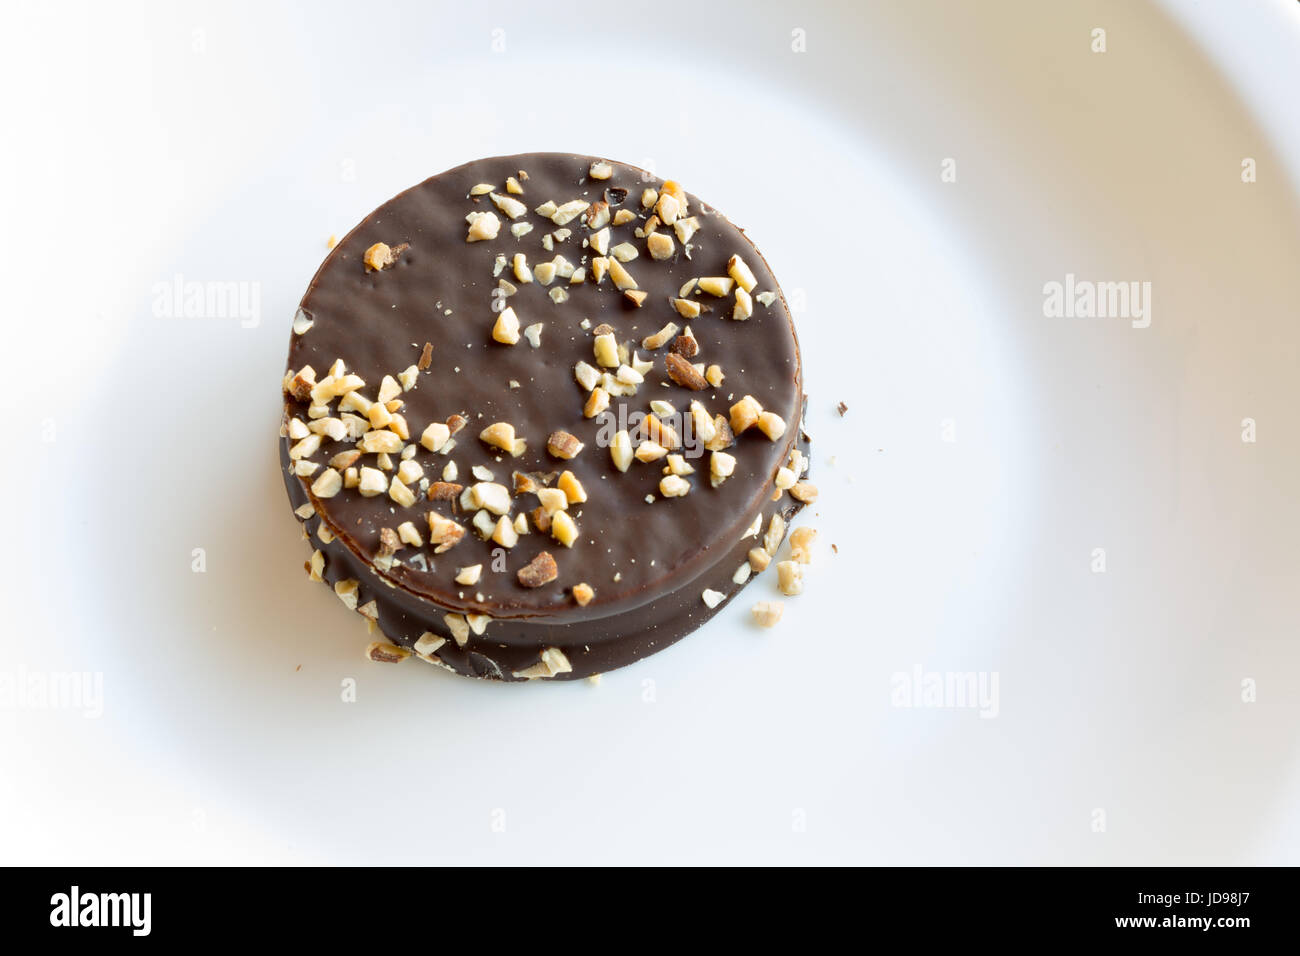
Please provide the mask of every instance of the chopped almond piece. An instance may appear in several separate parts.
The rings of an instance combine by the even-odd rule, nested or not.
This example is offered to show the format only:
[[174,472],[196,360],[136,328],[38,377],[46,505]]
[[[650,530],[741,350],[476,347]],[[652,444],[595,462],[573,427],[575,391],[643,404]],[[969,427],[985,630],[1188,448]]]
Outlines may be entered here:
[[756,623],[763,627],[772,627],[781,620],[784,607],[783,602],[757,602],[751,610],[752,617]]
[[556,487],[564,492],[569,503],[582,503],[587,501],[587,495],[582,484],[573,472],[566,470],[559,477],[556,483]]
[[737,436],[758,422],[763,412],[761,405],[750,395],[746,395],[739,401],[732,405],[729,411],[731,429]]
[[412,655],[409,649],[385,642],[372,642],[367,646],[365,654],[366,658],[376,663],[401,663]]
[[739,255],[732,255],[729,260],[727,266],[728,273],[746,293],[751,293],[757,283],[755,276],[749,267]]
[[552,517],[550,533],[555,539],[566,547],[571,547],[576,539],[578,532],[577,526],[566,511],[557,511]]
[[657,260],[666,260],[671,258],[675,251],[675,244],[672,238],[665,233],[656,232],[647,237],[647,249],[652,259]]
[[592,390],[584,406],[584,417],[589,418],[595,417],[609,408],[609,395],[603,388],[597,387]]
[[764,411],[758,417],[757,426],[770,440],[776,441],[785,433],[786,425],[783,419],[778,415],[769,411]]
[[771,559],[770,553],[765,549],[761,547],[755,547],[748,552],[748,563],[755,573],[759,573],[767,568]]
[[789,537],[791,548],[791,560],[801,564],[809,564],[811,560],[811,546],[817,535],[817,531],[811,527],[803,526],[792,531]]
[[465,528],[458,523],[433,511],[427,513],[427,518],[430,529],[430,543],[436,546],[435,553],[442,553],[453,547],[464,537]]
[[661,494],[665,497],[678,497],[685,496],[691,489],[690,483],[683,478],[675,474],[670,474],[661,479],[658,487]]
[[580,441],[573,434],[563,431],[555,431],[549,436],[547,446],[549,453],[556,458],[569,460],[575,457],[584,448],[584,443]]
[[781,592],[789,597],[802,593],[803,587],[803,579],[802,566],[794,561],[781,561],[776,564],[778,576],[778,586]]
[[646,337],[642,341],[642,347],[652,351],[661,347],[675,336],[678,330],[676,323],[670,322],[654,334]]
[[815,485],[806,481],[799,481],[790,488],[789,493],[797,500],[806,504],[810,504],[816,501],[818,497],[818,491]]
[[698,288],[716,297],[723,297],[730,295],[735,282],[732,277],[701,277],[698,281]]
[[622,472],[626,472],[632,461],[633,453],[629,434],[625,428],[616,433],[610,445],[611,458],[615,466]]
[[572,592],[575,602],[580,606],[587,606],[594,597],[594,589],[588,584],[583,582],[573,586]]
[[542,551],[531,561],[517,572],[517,579],[522,586],[530,588],[538,588],[555,580],[558,576],[558,568],[552,555],[546,551]]
[[496,342],[509,345],[515,345],[519,340],[520,336],[519,332],[520,327],[518,318],[512,307],[506,307],[499,315],[493,326],[492,337]]
[[672,303],[679,315],[689,319],[698,317],[701,313],[701,306],[697,301],[681,297],[672,299]]
[[432,343],[426,342],[423,347],[420,357],[417,363],[417,368],[422,371],[430,367],[432,358],[433,348]]
[[706,379],[685,359],[675,352],[670,352],[665,355],[668,376],[678,385],[692,390],[705,390],[708,386]]

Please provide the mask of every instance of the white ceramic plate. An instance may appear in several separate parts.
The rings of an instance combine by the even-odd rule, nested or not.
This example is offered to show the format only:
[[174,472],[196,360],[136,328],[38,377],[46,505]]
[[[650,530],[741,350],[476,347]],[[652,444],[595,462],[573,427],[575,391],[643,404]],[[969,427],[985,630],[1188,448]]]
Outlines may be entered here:
[[[7,89],[41,88],[8,104],[3,206],[8,385],[0,392],[16,447],[2,478],[11,503],[2,579],[9,614],[2,653],[0,840],[6,862],[588,862],[1191,863],[1300,861],[1297,652],[1300,301],[1299,16],[1291,3],[663,3],[647,8],[388,3],[377,9],[153,4],[123,14],[90,3],[14,11],[0,60]],[[804,351],[819,502],[804,519],[821,530],[807,589],[772,633],[750,627],[747,606],[774,593],[765,578],[700,633],[597,686],[489,686],[423,668],[366,665],[362,623],[299,571],[308,551],[286,506],[273,449],[288,322],[326,244],[400,189],[471,157],[539,149],[605,154],[671,175],[745,226],[793,297]],[[1127,317],[1051,317],[1045,286],[1068,280],[1151,285]],[[249,309],[191,318],[165,294],[174,281],[235,284]],[[43,707],[34,690],[65,673],[89,673],[84,706]],[[959,707],[955,683],[928,697],[930,683],[983,676],[983,706]]]

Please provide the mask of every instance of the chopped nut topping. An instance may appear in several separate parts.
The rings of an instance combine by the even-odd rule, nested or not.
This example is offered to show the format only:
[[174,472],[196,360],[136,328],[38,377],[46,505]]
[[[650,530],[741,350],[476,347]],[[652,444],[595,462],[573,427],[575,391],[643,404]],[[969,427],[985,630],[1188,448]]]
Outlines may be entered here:
[[548,533],[550,529],[552,515],[545,510],[541,505],[529,513],[533,523],[539,532],[544,533]]
[[786,429],[786,424],[780,416],[770,411],[763,411],[757,421],[757,426],[770,440],[775,441],[782,437]]
[[397,534],[393,529],[385,527],[380,529],[379,536],[379,547],[376,553],[377,558],[389,557],[396,553],[401,547],[401,542]]
[[771,555],[765,548],[759,547],[755,547],[748,552],[748,563],[755,573],[760,573],[768,567],[771,559]]
[[506,548],[513,548],[518,542],[518,535],[514,528],[513,523],[507,516],[503,515],[498,520],[490,539]]
[[290,448],[289,453],[290,460],[296,460],[310,457],[318,451],[321,443],[321,436],[317,434],[309,434]]
[[356,610],[358,604],[359,582],[355,579],[348,579],[335,582],[334,591],[345,606],[352,610]]
[[666,260],[672,257],[675,251],[675,244],[672,238],[665,233],[656,232],[647,237],[647,249],[651,257],[656,260]]
[[685,359],[676,353],[670,352],[665,355],[668,375],[677,385],[693,390],[702,390],[708,387],[706,379]]
[[615,337],[610,331],[609,333],[597,334],[593,344],[595,359],[600,366],[608,368],[616,368],[620,363],[618,353],[618,345]]
[[430,529],[430,543],[436,546],[435,553],[443,553],[456,545],[464,537],[465,531],[464,527],[458,523],[433,511],[427,513],[427,518]]
[[658,192],[653,188],[647,188],[642,191],[641,200],[642,208],[648,209],[654,206],[658,199]]
[[661,479],[658,487],[660,492],[665,498],[685,496],[690,490],[690,483],[683,478],[675,474],[670,474]]
[[673,224],[674,230],[680,242],[686,245],[699,228],[699,220],[695,217],[691,217],[683,218],[679,217]]
[[522,671],[513,672],[513,676],[527,679],[550,678],[561,673],[568,673],[572,671],[572,667],[566,656],[558,648],[548,647],[541,652],[539,662]]
[[818,497],[818,491],[815,485],[806,481],[799,481],[792,486],[789,491],[790,495],[797,500],[806,504],[810,504],[816,501]]
[[543,323],[538,322],[527,326],[524,330],[524,336],[533,348],[540,348],[541,344],[541,332],[543,328]]
[[490,198],[495,205],[510,219],[517,219],[527,213],[527,208],[524,203],[510,196],[491,193]]
[[549,436],[547,444],[548,452],[554,457],[566,460],[574,458],[585,445],[570,433],[557,430]]
[[780,513],[773,513],[770,519],[767,531],[763,538],[763,546],[769,555],[774,555],[784,537],[786,529],[786,524]]
[[566,547],[571,547],[577,538],[578,530],[576,525],[566,511],[557,511],[552,516],[550,532],[555,539]]
[[621,226],[633,221],[637,218],[635,213],[627,209],[620,209],[614,214],[613,223],[616,226]]
[[463,647],[468,641],[470,634],[469,624],[462,614],[448,613],[443,619],[457,645]]
[[701,312],[700,304],[694,300],[683,298],[673,298],[672,303],[677,312],[682,316],[689,319],[698,317]]
[[384,243],[380,242],[374,244],[367,249],[363,255],[363,262],[369,271],[380,271],[389,267],[396,262],[398,257],[408,246],[404,243],[392,248]]
[[516,195],[523,194],[524,191],[518,179],[514,175],[506,178],[506,187],[508,193]]
[[446,643],[445,638],[426,631],[414,642],[413,649],[418,656],[427,658],[433,654]]
[[599,230],[610,222],[610,210],[607,202],[601,200],[592,204],[586,212],[585,217],[588,228],[592,230]]
[[358,492],[365,497],[373,497],[385,493],[388,489],[388,477],[380,470],[368,467],[361,467],[359,477]]
[[469,223],[466,242],[472,242],[495,239],[498,235],[501,223],[497,216],[490,212],[473,212],[466,218]]
[[725,593],[710,589],[705,589],[702,593],[702,598],[703,602],[708,608],[713,609],[717,607],[726,597]]
[[802,593],[803,587],[803,577],[802,566],[794,561],[780,561],[776,566],[778,577],[778,588],[785,596],[793,596]]
[[399,434],[389,430],[372,430],[365,433],[358,445],[358,449],[364,453],[386,453],[393,454],[402,451],[403,442]]
[[485,509],[496,515],[506,515],[510,509],[510,493],[506,486],[495,482],[484,482],[473,484],[467,491],[471,507]]
[[420,439],[420,444],[431,452],[437,452],[445,446],[451,434],[449,427],[443,423],[433,422],[425,429]]
[[315,550],[312,555],[308,565],[309,576],[312,581],[323,582],[323,573],[325,565],[325,558],[323,554],[320,550]]
[[608,268],[611,279],[618,290],[625,291],[638,288],[636,281],[617,259],[611,258],[608,262]]
[[492,192],[495,188],[494,184],[485,183],[481,183],[474,186],[470,189],[469,196],[474,197],[484,195]]
[[685,475],[694,473],[694,468],[685,459],[681,454],[669,454],[667,457],[667,465],[665,469],[665,473],[676,475]]
[[527,284],[533,281],[532,273],[527,263],[526,256],[522,253],[516,253],[513,257],[512,264],[513,272],[516,278],[520,283]]
[[365,653],[366,658],[373,662],[384,663],[401,663],[412,655],[409,649],[385,642],[372,642],[367,647]]
[[551,221],[560,226],[565,225],[588,208],[589,203],[583,200],[574,199],[558,206],[550,217]]
[[739,401],[732,405],[729,411],[731,428],[734,434],[739,435],[752,426],[758,423],[763,412],[761,405],[751,395],[746,395]]
[[293,332],[297,335],[305,335],[313,326],[314,322],[305,311],[300,308],[295,314],[292,325]]
[[746,293],[751,293],[757,283],[755,276],[749,267],[739,255],[732,255],[728,261],[727,266],[728,273]]
[[679,435],[673,427],[665,423],[655,414],[649,414],[642,420],[642,429],[647,437],[669,450],[674,450],[681,447],[681,441]]
[[531,561],[517,572],[517,579],[522,586],[529,588],[538,588],[555,580],[558,576],[558,568],[552,555],[546,551],[542,551]]
[[622,242],[611,248],[610,253],[618,262],[623,263],[631,261],[639,256],[639,253],[635,246],[628,242]]
[[573,472],[566,470],[559,477],[555,486],[564,493],[569,503],[582,503],[587,501],[587,496],[584,487]]
[[603,388],[595,387],[591,392],[584,406],[584,417],[589,418],[594,418],[609,408],[609,395]]
[[580,606],[587,606],[594,597],[594,589],[588,584],[583,582],[575,585],[572,590],[572,594],[576,603]]
[[735,295],[735,302],[733,309],[731,319],[738,321],[744,321],[751,317],[753,313],[753,304],[749,293],[742,289],[737,289]]
[[650,440],[645,440],[638,445],[635,452],[635,456],[637,460],[646,463],[657,460],[669,454],[666,448],[654,441]]
[[623,429],[616,433],[610,445],[611,457],[616,468],[622,472],[626,472],[631,463],[633,456],[633,452],[630,437],[627,430]]
[[705,372],[705,378],[712,387],[717,388],[721,386],[725,376],[720,366],[716,364],[710,364]]
[[311,484],[311,491],[316,497],[323,498],[334,497],[342,488],[342,476],[339,471],[330,466]]
[[641,308],[648,296],[648,293],[642,290],[631,289],[624,292],[624,297],[637,308]]
[[678,330],[678,326],[674,322],[670,322],[654,334],[646,337],[642,341],[642,346],[648,350],[654,350],[661,347],[675,336]]
[[783,613],[784,605],[782,602],[757,602],[751,610],[752,617],[759,626],[766,627],[771,627],[780,621]]
[[791,560],[801,564],[809,564],[811,560],[811,546],[817,535],[817,531],[811,527],[803,526],[792,531],[790,535],[791,555]]
[[548,514],[553,515],[559,511],[567,509],[569,502],[567,494],[561,489],[557,488],[541,488],[536,491],[536,495],[544,511]]
[[790,468],[784,467],[780,467],[777,471],[774,484],[778,490],[786,490],[793,486],[796,480],[796,476]]
[[730,277],[703,277],[698,279],[698,288],[717,297],[724,297],[731,294],[735,280]]
[[289,393],[297,400],[301,402],[307,402],[311,397],[311,393],[316,384],[315,370],[308,364],[297,372],[290,381],[288,388]]
[[699,343],[688,325],[683,333],[675,339],[670,347],[670,351],[686,359],[694,357],[699,351]]
[[498,422],[488,426],[481,431],[479,437],[484,443],[508,452],[513,458],[523,454],[526,449],[526,440],[517,438],[514,427],[508,423]]
[[656,213],[663,222],[670,225],[676,221],[681,210],[681,204],[677,198],[670,194],[661,194],[655,208]]
[[605,180],[610,179],[613,173],[613,168],[610,163],[603,161],[595,161],[590,165],[589,172],[590,178],[597,180]]
[[415,493],[406,486],[399,477],[394,477],[391,482],[389,488],[389,495],[392,500],[404,507],[409,507],[416,503],[416,498]]
[[595,368],[584,361],[580,361],[574,365],[574,372],[575,378],[587,391],[591,391],[596,387],[600,380],[600,372]]
[[710,458],[710,473],[716,480],[715,484],[719,484],[734,473],[736,462],[735,457],[725,452],[719,451],[713,451]]

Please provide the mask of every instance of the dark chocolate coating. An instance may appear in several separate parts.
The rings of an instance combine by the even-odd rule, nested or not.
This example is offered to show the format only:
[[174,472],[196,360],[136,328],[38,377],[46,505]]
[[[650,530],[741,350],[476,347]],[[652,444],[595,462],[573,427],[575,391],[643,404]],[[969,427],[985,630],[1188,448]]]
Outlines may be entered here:
[[[459,673],[504,679],[536,662],[542,647],[560,647],[574,666],[568,680],[620,667],[674,642],[714,614],[700,599],[705,587],[735,595],[732,574],[763,536],[742,538],[756,515],[793,514],[799,504],[787,495],[772,501],[774,475],[800,441],[803,398],[798,346],[788,308],[766,263],[741,230],[690,194],[688,212],[701,222],[688,259],[680,241],[671,260],[653,261],[633,231],[649,214],[640,204],[641,191],[663,181],[618,162],[609,181],[587,179],[592,157],[545,153],[476,161],[431,178],[380,206],[334,248],[314,278],[300,305],[314,326],[291,340],[288,369],[311,365],[322,378],[336,358],[367,382],[361,393],[373,400],[381,378],[416,363],[426,340],[434,346],[432,365],[402,397],[413,443],[428,424],[461,412],[470,419],[449,456],[419,447],[414,460],[436,481],[448,459],[456,461],[460,484],[473,484],[472,466],[485,465],[508,488],[514,471],[574,472],[586,488],[589,501],[569,507],[580,533],[571,549],[532,528],[507,555],[505,570],[493,570],[494,542],[482,540],[451,502],[420,500],[404,509],[385,495],[365,499],[351,488],[319,501],[289,469],[287,437],[279,445],[293,507],[311,501],[317,512],[306,524],[313,533],[323,519],[336,538],[322,549],[327,582],[357,578],[361,603],[377,601],[379,628],[392,642],[408,646],[425,630],[448,636],[441,617],[448,611],[491,616],[486,632],[461,648],[449,639],[437,656]],[[656,493],[665,462],[635,463],[621,474],[596,438],[602,420],[582,417],[586,392],[573,378],[576,361],[593,364],[593,333],[580,325],[612,325],[618,338],[656,363],[634,397],[611,397],[610,412],[646,412],[651,399],[663,399],[684,412],[692,398],[726,418],[729,406],[747,393],[786,421],[786,433],[774,443],[754,428],[737,437],[735,474],[717,488],[709,487],[708,452],[692,460],[691,493],[667,500]],[[637,221],[611,229],[610,245],[630,241],[641,254],[624,265],[649,297],[635,309],[607,278],[598,286],[590,278],[591,251],[582,244],[591,233],[581,215],[565,225],[573,234],[546,252],[540,239],[559,227],[532,211],[545,201],[596,200],[619,188],[628,190],[621,206],[638,214]],[[519,288],[508,301],[523,326],[542,321],[541,348],[492,342],[494,260],[520,251],[533,267],[559,254],[589,270],[587,283],[518,284],[508,267],[501,275]],[[733,298],[691,295],[710,311],[686,321],[669,304],[689,277],[727,276],[727,259],[740,254],[758,279],[754,291],[777,293],[769,307],[757,303],[747,322],[730,319]],[[398,552],[401,563],[384,573],[373,568],[380,530],[410,519],[426,539],[430,509],[454,518],[468,527],[464,540],[440,556],[426,543],[427,572],[410,564],[413,547]],[[691,327],[701,349],[691,361],[720,364],[726,376],[721,387],[692,392],[671,382],[664,371],[668,345],[650,353],[639,342],[669,322]],[[503,195],[505,178],[527,172],[522,196],[533,231],[516,240],[508,219],[487,197],[469,198],[471,186],[490,182]],[[559,579],[536,590],[520,586],[515,573],[541,550],[550,551],[559,566]],[[517,459],[481,443],[477,432],[497,421],[511,423],[529,448]],[[465,215],[472,211],[493,211],[503,223],[496,239],[467,243]],[[547,435],[562,428],[587,444],[575,460],[559,461],[546,452]],[[376,242],[406,246],[394,266],[368,271],[361,258]],[[453,582],[458,567],[483,564],[479,584],[466,587]],[[311,460],[324,464],[353,443],[325,441]],[[581,581],[595,588],[595,600],[580,608],[570,592]],[[286,396],[286,414],[307,420],[306,405]],[[538,505],[533,495],[520,495],[511,516]],[[561,286],[569,301],[554,304],[547,292]]]

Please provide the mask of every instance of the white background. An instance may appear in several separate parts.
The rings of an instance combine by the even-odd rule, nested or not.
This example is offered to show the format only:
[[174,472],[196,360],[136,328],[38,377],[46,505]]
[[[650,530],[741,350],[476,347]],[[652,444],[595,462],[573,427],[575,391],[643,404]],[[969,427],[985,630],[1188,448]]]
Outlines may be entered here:
[[[1294,3],[784,3],[331,5],[307,11],[270,3],[26,4],[8,11],[0,42],[5,381],[0,397],[15,451],[0,474],[7,503],[1,674],[102,673],[102,717],[10,700],[0,710],[0,863],[469,862],[1300,863],[1297,606],[1300,589],[1300,327],[1300,16]],[[308,553],[281,489],[274,448],[288,322],[332,232],[339,235],[397,190],[475,156],[547,149],[607,155],[671,175],[744,226],[798,302],[820,502],[805,519],[822,531],[807,588],[772,633],[747,624],[748,604],[773,595],[766,576],[702,632],[597,686],[485,686],[421,667],[365,664],[363,624],[299,570]],[[1065,277],[1152,282],[1152,323],[1043,317],[1043,284]],[[998,673],[998,714],[891,706],[891,675],[914,669]],[[175,277],[258,284],[261,320],[157,318],[152,288]],[[1258,183],[1241,183],[1242,158],[1256,159]],[[339,700],[343,679],[357,679],[357,702]],[[944,159],[956,160],[957,182],[940,182]],[[1242,442],[1242,419],[1256,420],[1257,442]]]

